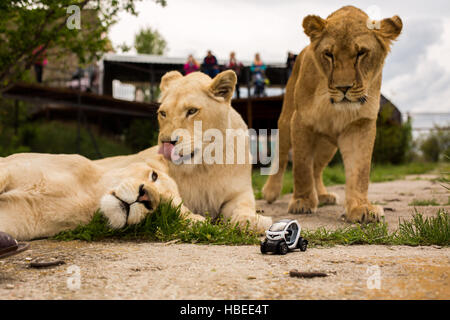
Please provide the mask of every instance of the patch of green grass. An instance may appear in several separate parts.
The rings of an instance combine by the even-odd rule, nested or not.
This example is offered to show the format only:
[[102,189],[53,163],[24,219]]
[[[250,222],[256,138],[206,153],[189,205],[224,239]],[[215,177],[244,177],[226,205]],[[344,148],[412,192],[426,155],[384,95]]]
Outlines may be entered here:
[[388,231],[387,224],[382,222],[365,225],[354,225],[347,227],[334,230],[327,230],[326,228],[322,227],[313,231],[305,230],[302,235],[313,246],[317,245],[324,246],[343,245],[366,244],[390,244],[392,240],[392,236]]
[[403,221],[400,225],[395,237],[396,242],[409,245],[437,245],[450,246],[450,216],[445,210],[439,210],[435,217],[425,218],[420,214],[416,212],[411,221]]
[[[438,169],[443,166],[444,171],[446,169],[445,165],[433,163],[409,163],[402,165],[385,165],[377,164],[372,167],[370,178],[371,182],[383,182],[404,179],[406,175],[419,174],[427,173]],[[341,164],[329,167],[326,167],[323,173],[323,181],[326,186],[330,186],[340,184],[345,184],[345,169]],[[261,191],[268,177],[260,175],[259,169],[254,169],[252,175],[252,181],[256,199],[262,199],[262,193]],[[294,182],[292,169],[288,168],[284,174],[282,191],[281,194],[293,193],[293,186]]]
[[433,198],[434,199],[423,200],[419,199],[415,199],[407,205],[412,206],[440,206],[440,205],[437,201],[437,200]]
[[[65,241],[74,240],[92,241],[113,240],[150,241],[160,241],[164,242],[173,240],[188,243],[232,245],[252,245],[259,244],[260,236],[246,228],[242,229],[228,221],[220,220],[214,224],[210,219],[200,222],[193,222],[183,219],[180,214],[179,208],[172,207],[170,203],[162,203],[155,213],[146,217],[141,223],[120,229],[111,229],[108,225],[105,217],[97,211],[91,222],[74,230],[62,232],[52,238]],[[322,228],[314,230],[303,230],[302,235],[312,247],[319,246],[378,244],[376,245],[433,245],[450,246],[450,215],[444,210],[439,210],[435,217],[424,217],[416,211],[411,220],[399,221],[399,228],[394,232],[390,232],[386,223],[382,222],[364,225],[359,224],[333,230]]]
[[96,212],[93,218],[89,224],[77,227],[76,229],[62,232],[52,238],[59,240],[73,240],[96,241],[111,239],[155,241],[160,241],[164,242],[174,240],[191,243],[220,244],[235,245],[254,244],[259,243],[258,235],[247,228],[242,229],[228,221],[220,220],[214,224],[208,217],[205,221],[200,221],[194,222],[184,219],[181,215],[179,207],[174,207],[169,203],[161,203],[155,212],[147,217],[138,224],[133,225],[129,225],[121,229],[113,229],[109,227],[106,219],[100,212]]
[[404,220],[399,222],[399,228],[393,232],[389,231],[386,223],[382,222],[365,225],[355,225],[334,230],[328,230],[324,228],[320,228],[313,231],[305,230],[302,235],[313,246],[324,246],[343,245],[366,244],[391,245],[408,245],[412,246],[425,245],[433,245],[450,246],[450,216],[445,210],[439,210],[435,217],[423,217],[423,215],[417,212],[413,216],[411,220]]
[[[323,180],[325,185],[328,186],[340,184],[345,184],[345,171],[341,165],[335,165],[337,166],[329,167],[325,168],[323,175]],[[262,199],[262,193],[261,191],[268,177],[261,175],[259,169],[254,169],[252,175],[252,179],[253,187],[256,199]],[[283,185],[282,189],[281,194],[288,194],[293,192],[293,188],[294,182],[292,169],[290,168],[285,171],[283,181]]]
[[439,166],[435,163],[421,163],[411,163],[400,165],[373,165],[371,172],[371,182],[380,182],[391,181],[395,180],[404,179],[406,175],[415,175],[428,173],[434,170]]

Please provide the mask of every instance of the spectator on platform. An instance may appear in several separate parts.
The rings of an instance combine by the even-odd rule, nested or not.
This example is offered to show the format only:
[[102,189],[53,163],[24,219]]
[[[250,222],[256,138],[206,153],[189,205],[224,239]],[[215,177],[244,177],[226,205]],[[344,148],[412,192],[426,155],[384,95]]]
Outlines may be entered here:
[[213,78],[219,73],[219,69],[218,62],[216,58],[209,49],[207,55],[204,59],[202,66],[202,71],[206,74]]
[[252,74],[253,80],[255,87],[254,92],[254,96],[259,97],[265,96],[265,87],[266,79],[265,74],[266,66],[261,59],[259,53],[255,53],[255,57],[250,69]]
[[240,88],[239,84],[241,72],[243,65],[241,62],[236,59],[235,52],[231,52],[230,55],[229,61],[227,63],[225,67],[228,69],[232,70],[236,73],[237,79],[235,93],[236,91],[236,96],[239,100],[240,96]]
[[286,62],[287,74],[287,78],[288,80],[292,72],[295,62],[297,55],[291,52],[288,52],[288,57]]
[[41,45],[33,51],[33,55],[36,55],[34,61],[34,67],[36,78],[37,83],[42,83],[43,75],[43,70],[46,65],[47,65],[48,61],[46,57],[46,51],[43,46],[44,45]]
[[187,62],[185,63],[184,68],[185,75],[189,75],[188,74],[199,70],[200,67],[198,62],[196,60],[192,55],[189,55],[188,58]]

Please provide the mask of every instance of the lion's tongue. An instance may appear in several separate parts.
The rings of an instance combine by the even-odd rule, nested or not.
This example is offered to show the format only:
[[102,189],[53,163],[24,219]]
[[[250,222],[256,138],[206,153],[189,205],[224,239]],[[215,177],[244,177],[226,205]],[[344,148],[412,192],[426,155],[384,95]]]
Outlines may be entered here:
[[174,147],[174,145],[170,143],[163,143],[160,147],[158,153],[163,155],[166,159],[171,160],[172,155]]

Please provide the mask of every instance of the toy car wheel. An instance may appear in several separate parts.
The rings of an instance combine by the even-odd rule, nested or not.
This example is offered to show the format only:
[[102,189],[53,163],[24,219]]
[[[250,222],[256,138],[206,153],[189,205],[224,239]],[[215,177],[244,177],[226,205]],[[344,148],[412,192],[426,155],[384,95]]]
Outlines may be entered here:
[[298,248],[299,246],[300,251],[306,251],[307,247],[308,241],[302,238],[300,238],[298,244]]
[[267,241],[263,241],[262,243],[261,241],[260,249],[262,254],[266,254],[267,252]]
[[281,242],[278,249],[280,254],[283,255],[287,254],[289,250],[289,249],[286,243],[285,242]]

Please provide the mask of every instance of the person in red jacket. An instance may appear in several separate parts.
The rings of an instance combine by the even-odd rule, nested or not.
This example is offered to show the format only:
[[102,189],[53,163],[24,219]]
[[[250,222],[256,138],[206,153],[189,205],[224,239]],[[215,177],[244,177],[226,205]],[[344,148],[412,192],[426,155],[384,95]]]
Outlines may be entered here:
[[185,75],[189,75],[188,74],[199,70],[199,64],[196,60],[192,55],[189,55],[188,58],[187,62],[185,63],[184,68]]
[[43,49],[43,45],[41,45],[33,51],[33,55],[35,55],[34,66],[36,77],[36,79],[38,83],[42,83],[43,73],[44,66],[46,66],[48,62],[47,58],[46,57],[46,51],[47,50]]
[[225,69],[230,69],[234,71],[235,72],[237,77],[236,88],[235,93],[236,91],[236,96],[239,100],[240,96],[240,88],[239,84],[241,71],[243,67],[243,64],[239,61],[236,59],[235,52],[231,52],[230,54],[230,58],[225,67],[227,68]]

